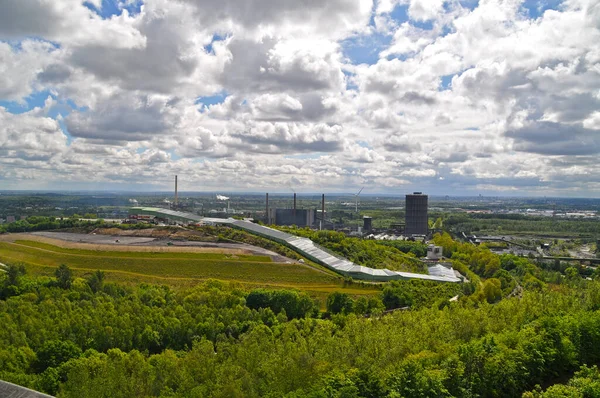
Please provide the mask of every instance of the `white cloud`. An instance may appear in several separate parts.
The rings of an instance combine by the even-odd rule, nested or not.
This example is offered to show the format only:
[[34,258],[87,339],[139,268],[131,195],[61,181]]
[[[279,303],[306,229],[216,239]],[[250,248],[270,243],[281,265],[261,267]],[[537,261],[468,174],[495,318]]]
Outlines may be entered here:
[[34,86],[36,75],[44,69],[51,61],[54,50],[53,46],[47,43],[37,41],[27,40],[21,43],[20,49],[15,49],[6,43],[0,42],[0,99],[21,102],[34,91]]
[[418,21],[428,21],[436,18],[442,13],[445,0],[411,0],[410,5],[408,9],[408,13],[411,19]]
[[[77,0],[53,1],[11,1],[0,8],[0,55],[0,100],[27,103],[32,93],[47,90],[53,96],[45,105],[28,112],[13,115],[0,105],[0,178],[28,181],[37,179],[53,183],[77,181],[171,183],[162,177],[176,172],[190,181],[199,180],[206,189],[222,187],[253,190],[294,184],[298,189],[342,189],[369,184],[375,189],[402,190],[417,185],[481,189],[569,192],[566,187],[593,193],[593,176],[600,173],[595,159],[600,151],[600,8],[595,1],[569,0],[534,19],[527,17],[521,0],[481,0],[473,10],[442,0],[316,1],[260,1],[146,0],[139,13],[103,17]],[[348,41],[363,42],[367,36],[388,44],[374,65],[353,63],[355,56],[343,44]],[[409,21],[393,21],[392,12],[399,6],[407,8]],[[205,102],[218,93],[223,102],[204,105],[195,101],[200,97]],[[56,114],[61,113],[70,138],[62,129]],[[102,15],[102,2],[92,3]]]
[[[133,48],[143,46],[145,42],[144,38],[135,27],[135,18],[129,16],[126,11],[121,15],[105,20],[88,8],[79,0],[62,0],[58,1],[48,0],[7,0],[0,3],[0,39],[11,40],[32,36],[58,42],[62,44],[85,45],[107,45],[120,48]],[[97,9],[101,3],[96,0]]]

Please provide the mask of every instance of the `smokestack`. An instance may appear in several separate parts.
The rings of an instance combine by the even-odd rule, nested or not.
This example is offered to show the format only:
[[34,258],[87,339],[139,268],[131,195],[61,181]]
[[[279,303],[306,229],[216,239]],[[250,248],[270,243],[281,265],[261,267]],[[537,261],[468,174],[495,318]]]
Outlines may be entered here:
[[295,218],[296,214],[296,193],[294,193],[293,209],[293,215]]
[[178,187],[177,174],[175,177],[175,198],[174,202],[176,208],[178,204]]
[[326,195],[322,194],[322,205],[321,222],[321,229],[322,229],[324,225],[325,215],[325,196]]
[[267,225],[270,225],[269,214],[269,195],[270,194],[266,193],[266,221]]

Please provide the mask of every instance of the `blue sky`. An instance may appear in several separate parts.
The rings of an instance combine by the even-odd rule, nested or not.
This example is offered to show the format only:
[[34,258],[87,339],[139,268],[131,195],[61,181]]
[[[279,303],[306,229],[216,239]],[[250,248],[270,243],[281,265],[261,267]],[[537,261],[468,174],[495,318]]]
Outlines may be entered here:
[[208,96],[202,96],[197,98],[195,102],[197,104],[202,106],[202,109],[211,105],[219,104],[224,102],[227,97],[227,93],[226,92],[222,92],[214,95]]
[[117,16],[122,14],[123,10],[127,10],[130,15],[135,15],[139,13],[144,2],[140,0],[136,0],[129,2],[125,1],[107,0],[102,0],[102,7],[98,10],[92,3],[86,2],[82,3],[91,10],[95,12],[103,18],[109,18],[116,15]]

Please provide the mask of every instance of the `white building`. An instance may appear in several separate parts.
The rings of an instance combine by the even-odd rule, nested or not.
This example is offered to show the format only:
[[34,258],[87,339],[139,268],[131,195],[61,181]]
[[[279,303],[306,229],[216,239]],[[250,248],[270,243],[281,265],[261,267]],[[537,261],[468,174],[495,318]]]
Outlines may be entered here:
[[443,257],[443,251],[442,247],[433,245],[429,245],[427,249],[427,259],[430,260],[438,260]]

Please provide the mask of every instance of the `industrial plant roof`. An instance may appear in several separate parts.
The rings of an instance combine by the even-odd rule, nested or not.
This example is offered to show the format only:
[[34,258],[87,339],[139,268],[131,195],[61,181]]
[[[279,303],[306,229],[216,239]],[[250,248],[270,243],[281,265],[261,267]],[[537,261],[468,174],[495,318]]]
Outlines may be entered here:
[[53,398],[52,396],[41,393],[21,386],[4,381],[0,380],[0,397],[15,398]]
[[135,207],[130,210],[154,214],[168,218],[180,219],[192,222],[204,222],[229,225],[254,233],[290,246],[306,257],[337,272],[356,279],[386,281],[387,280],[410,279],[418,279],[445,282],[460,282],[451,268],[438,264],[429,268],[429,275],[383,269],[376,269],[358,265],[319,246],[309,239],[300,237],[247,221],[237,220],[230,218],[226,219],[201,217],[192,213],[182,212],[166,209],[146,207]]
[[140,211],[146,213],[155,213],[158,215],[169,216],[175,218],[188,219],[186,220],[199,222],[204,219],[204,217],[191,213],[172,210],[168,209],[149,207],[132,207],[129,211]]

